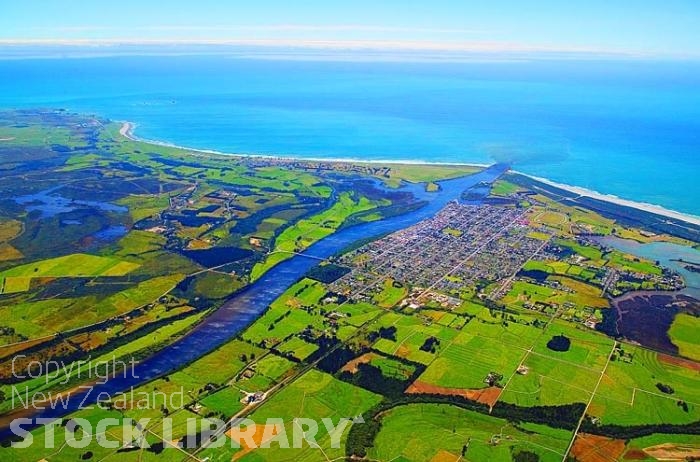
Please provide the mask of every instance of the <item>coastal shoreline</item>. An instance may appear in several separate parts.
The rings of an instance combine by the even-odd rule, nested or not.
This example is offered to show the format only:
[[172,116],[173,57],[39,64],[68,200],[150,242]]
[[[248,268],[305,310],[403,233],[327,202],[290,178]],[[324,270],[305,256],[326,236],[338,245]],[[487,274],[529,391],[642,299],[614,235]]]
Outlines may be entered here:
[[522,172],[512,171],[518,174],[548,185],[577,194],[581,197],[586,197],[611,203],[621,206],[633,208],[654,214],[683,221],[691,224],[700,226],[700,217],[693,215],[669,209],[659,205],[625,199],[612,194],[607,194],[581,187],[569,185],[552,181],[548,179],[531,175]]
[[[442,162],[432,162],[412,160],[371,160],[347,158],[320,158],[277,155],[251,154],[233,154],[215,150],[192,148],[165,142],[140,138],[133,133],[137,124],[127,121],[122,121],[122,126],[119,131],[120,135],[132,141],[179,149],[201,154],[273,159],[324,162],[330,162],[364,164],[405,165],[424,165],[474,167],[488,167],[490,164]],[[657,215],[682,221],[693,225],[700,226],[700,217],[690,214],[669,209],[659,205],[625,199],[611,194],[607,194],[581,187],[560,183],[544,178],[532,175],[515,170],[511,170],[512,172],[542,183],[582,196],[611,203],[616,205],[633,208]]]
[[304,156],[279,154],[278,155],[250,153],[232,153],[209,149],[195,148],[179,145],[172,143],[147,139],[136,136],[133,132],[137,125],[132,122],[123,122],[119,134],[132,141],[150,144],[157,146],[173,148],[189,151],[194,154],[203,154],[220,156],[254,158],[287,160],[288,161],[307,161],[337,163],[368,164],[397,165],[412,165],[470,167],[486,168],[493,164],[475,163],[443,162],[432,162],[417,160],[387,159],[366,159],[331,157],[308,157]]

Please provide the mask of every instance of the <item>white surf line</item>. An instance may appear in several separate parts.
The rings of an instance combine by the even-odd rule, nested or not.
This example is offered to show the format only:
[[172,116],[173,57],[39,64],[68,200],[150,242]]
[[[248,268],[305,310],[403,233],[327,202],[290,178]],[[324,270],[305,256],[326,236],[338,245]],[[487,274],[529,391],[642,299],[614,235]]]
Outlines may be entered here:
[[[186,151],[191,155],[203,157],[209,155],[256,158],[287,161],[299,161],[373,165],[414,165],[437,166],[467,167],[488,168],[489,164],[451,162],[433,162],[405,159],[373,159],[367,160],[352,158],[330,158],[307,157],[290,154],[271,155],[250,153],[229,153],[208,149],[193,148],[165,142],[140,138],[133,133],[137,125],[132,122],[124,122],[119,133],[129,140]],[[700,225],[700,217],[692,214],[671,210],[659,205],[624,199],[614,195],[602,193],[577,186],[560,183],[547,179],[515,170],[511,170],[513,173],[527,177],[537,181],[578,195],[640,210],[668,218],[672,218],[696,225]]]
[[581,187],[560,183],[544,178],[513,170],[512,172],[545,184],[551,186],[579,195],[579,197],[587,197],[621,206],[633,208],[657,215],[667,218],[671,218],[695,225],[700,225],[700,217],[695,215],[665,208],[659,205],[625,199],[612,194],[607,194]]
[[576,439],[578,433],[586,416],[591,404],[597,393],[599,387],[606,372],[617,345],[617,341],[614,341],[613,346],[608,356],[605,366],[601,372],[600,371],[600,376],[588,402],[580,418],[569,445],[563,457],[562,462],[566,462]]
[[[411,159],[365,159],[349,157],[321,157],[305,156],[291,153],[269,154],[263,154],[252,152],[245,152],[235,153],[209,149],[195,148],[162,141],[148,139],[137,136],[134,132],[137,126],[135,122],[115,121],[120,122],[124,125],[129,125],[130,129],[120,134],[129,140],[161,147],[171,148],[186,151],[185,154],[197,157],[211,158],[211,156],[220,156],[240,158],[265,159],[274,161],[297,162],[312,162],[338,164],[348,164],[362,166],[418,166],[459,167],[476,168],[476,172],[459,174],[454,177],[444,178],[436,181],[466,176],[484,169],[491,167],[494,163],[487,164],[475,162],[470,163],[460,162],[435,162]],[[425,183],[420,181],[407,181],[411,183]]]

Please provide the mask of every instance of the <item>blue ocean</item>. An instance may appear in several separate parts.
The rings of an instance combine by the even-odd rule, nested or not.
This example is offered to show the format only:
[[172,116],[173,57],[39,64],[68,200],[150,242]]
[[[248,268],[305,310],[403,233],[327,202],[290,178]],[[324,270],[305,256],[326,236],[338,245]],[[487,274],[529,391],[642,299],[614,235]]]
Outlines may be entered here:
[[700,64],[687,62],[611,61],[557,61],[454,63],[382,63],[247,59],[212,56],[125,56],[100,58],[0,60],[0,108],[63,108],[136,123],[139,137],[191,147],[225,152],[323,158],[474,163],[508,162],[518,171],[560,182],[700,216]]

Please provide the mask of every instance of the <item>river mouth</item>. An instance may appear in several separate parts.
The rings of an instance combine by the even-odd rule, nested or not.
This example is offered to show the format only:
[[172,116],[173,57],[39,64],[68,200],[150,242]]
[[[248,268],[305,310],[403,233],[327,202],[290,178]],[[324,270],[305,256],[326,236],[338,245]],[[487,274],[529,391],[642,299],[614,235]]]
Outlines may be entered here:
[[[259,318],[269,305],[322,260],[337,254],[356,242],[365,239],[372,239],[410,226],[435,214],[450,202],[461,198],[462,193],[483,182],[492,183],[508,170],[508,165],[496,164],[480,172],[439,182],[441,190],[433,193],[425,192],[425,187],[420,183],[404,185],[402,191],[411,192],[422,206],[381,220],[359,223],[343,228],[311,245],[305,253],[318,258],[296,255],[276,265],[251,284],[239,291],[214,312],[205,318],[187,334],[137,364],[128,376],[118,375],[96,385],[86,393],[73,394],[60,406],[33,410],[31,418],[58,418],[77,410],[84,404],[91,404],[102,393],[112,396],[143,384],[180,368],[228,342]],[[10,435],[9,430],[0,424],[0,438]]]

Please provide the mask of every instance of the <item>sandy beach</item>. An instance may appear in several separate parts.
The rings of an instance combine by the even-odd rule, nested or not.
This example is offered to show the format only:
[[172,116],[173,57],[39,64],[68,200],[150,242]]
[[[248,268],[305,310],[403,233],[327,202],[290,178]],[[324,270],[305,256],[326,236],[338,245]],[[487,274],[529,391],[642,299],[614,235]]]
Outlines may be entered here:
[[680,220],[696,225],[700,225],[700,217],[667,209],[659,205],[651,204],[624,199],[614,195],[606,194],[580,187],[554,182],[545,178],[538,177],[520,172],[515,172],[535,180],[582,196],[604,201],[627,207],[631,207],[651,213]]
[[135,124],[134,124],[130,122],[123,122],[122,126],[119,131],[120,135],[121,135],[126,138],[133,141],[139,141],[134,137],[132,133],[134,128],[135,128]]
[[[159,141],[143,139],[133,135],[136,125],[132,122],[123,122],[119,133],[127,139],[156,145],[186,150],[195,153],[213,155],[227,155],[243,157],[254,157],[275,159],[354,163],[365,164],[376,164],[399,165],[403,164],[418,165],[463,166],[486,167],[489,164],[465,163],[451,163],[427,162],[412,160],[371,160],[347,158],[311,158],[280,155],[234,154],[213,150],[196,149]],[[535,176],[513,170],[513,172],[543,183],[583,196],[641,210],[658,215],[683,221],[691,224],[700,226],[700,217],[668,209],[659,205],[634,201],[576,186],[554,182],[545,178]]]

